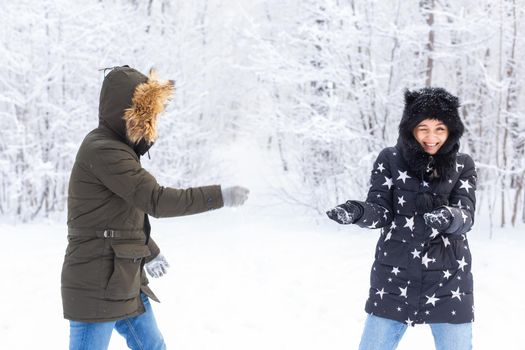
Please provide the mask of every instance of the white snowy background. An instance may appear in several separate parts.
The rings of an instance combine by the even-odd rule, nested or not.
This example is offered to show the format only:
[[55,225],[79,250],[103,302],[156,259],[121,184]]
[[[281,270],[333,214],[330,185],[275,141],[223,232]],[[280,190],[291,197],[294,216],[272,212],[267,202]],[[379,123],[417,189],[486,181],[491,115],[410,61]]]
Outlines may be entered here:
[[[152,221],[153,235],[172,265],[169,275],[150,283],[163,302],[153,306],[169,349],[356,349],[364,322],[369,273],[378,232],[338,225],[324,217],[325,210],[350,198],[364,198],[372,163],[380,149],[395,142],[403,105],[403,89],[429,85],[442,86],[461,97],[461,114],[467,127],[461,148],[476,160],[479,175],[477,220],[469,236],[473,257],[476,313],[474,344],[476,349],[525,349],[522,252],[525,247],[525,190],[525,98],[522,86],[524,47],[524,3],[520,1],[437,1],[286,0],[282,1],[203,0],[185,1],[151,0],[50,1],[0,1],[0,235],[3,242],[0,297],[0,349],[67,349],[69,323],[61,318],[60,271],[66,243],[66,216],[67,182],[76,151],[85,134],[97,125],[98,94],[103,77],[101,68],[127,64],[145,72],[153,65],[163,77],[176,79],[177,92],[159,124],[160,139],[143,163],[163,185],[179,187],[213,184],[249,186],[251,193],[247,206],[188,217]],[[418,326],[408,330],[398,349],[433,349],[432,336],[427,326]],[[110,349],[126,348],[119,336],[114,335]]]

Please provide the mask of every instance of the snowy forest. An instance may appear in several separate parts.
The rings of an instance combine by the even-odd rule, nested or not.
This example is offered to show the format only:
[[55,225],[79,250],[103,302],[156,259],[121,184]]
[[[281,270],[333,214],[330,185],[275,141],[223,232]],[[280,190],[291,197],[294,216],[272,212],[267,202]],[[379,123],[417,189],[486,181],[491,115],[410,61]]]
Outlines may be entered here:
[[524,2],[512,0],[423,0],[413,1],[315,0],[260,1],[256,0],[204,0],[182,1],[157,0],[39,1],[1,1],[0,70],[0,117],[2,126],[0,141],[0,218],[26,222],[66,210],[68,178],[79,145],[86,133],[98,125],[98,98],[105,67],[127,64],[144,72],[155,66],[161,76],[176,80],[176,92],[159,125],[160,138],[144,163],[163,185],[185,187],[222,181],[237,169],[224,166],[214,152],[225,144],[232,145],[244,137],[257,141],[259,152],[275,162],[272,171],[280,181],[270,182],[272,202],[282,202],[300,207],[312,215],[321,215],[327,209],[350,198],[364,198],[373,161],[380,150],[395,143],[403,106],[403,90],[432,86],[441,86],[459,96],[466,130],[460,150],[472,155],[478,170],[478,211],[495,225],[503,227],[525,222],[525,96],[519,77],[524,75],[525,42],[521,38],[524,27]]

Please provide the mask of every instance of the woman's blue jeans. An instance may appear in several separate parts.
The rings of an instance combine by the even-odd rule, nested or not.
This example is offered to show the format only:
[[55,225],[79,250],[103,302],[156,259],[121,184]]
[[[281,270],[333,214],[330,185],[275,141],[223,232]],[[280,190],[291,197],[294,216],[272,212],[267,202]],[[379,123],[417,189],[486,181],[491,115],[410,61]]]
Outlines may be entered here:
[[[372,315],[368,315],[365,326],[360,345],[358,350],[394,350],[397,346],[408,326],[400,322]],[[430,324],[434,339],[436,350],[472,350],[472,323],[455,324],[443,323]]]
[[98,322],[92,323],[84,322],[70,321],[70,350],[105,350],[108,348],[113,329],[115,329],[125,338],[129,348],[135,350],[165,350],[166,348],[162,335],[159,330],[148,298],[145,294],[141,293],[141,297],[145,307],[145,312],[140,315],[117,321],[107,322]]

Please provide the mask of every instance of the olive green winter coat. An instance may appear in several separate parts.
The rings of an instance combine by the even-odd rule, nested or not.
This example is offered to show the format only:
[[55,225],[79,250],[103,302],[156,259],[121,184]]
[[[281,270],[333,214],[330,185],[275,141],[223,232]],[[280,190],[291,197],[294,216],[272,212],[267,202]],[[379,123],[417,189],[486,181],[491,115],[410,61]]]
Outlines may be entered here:
[[68,244],[62,270],[62,294],[64,317],[71,320],[93,322],[117,320],[137,315],[145,311],[140,296],[140,290],[156,301],[157,299],[147,286],[148,282],[143,269],[144,262],[157,256],[160,250],[149,236],[150,227],[147,215],[158,217],[171,217],[198,213],[222,207],[223,203],[219,185],[186,189],[177,189],[160,186],[152,175],[142,168],[139,158],[152,144],[156,137],[156,119],[173,89],[173,82],[160,83],[153,74],[148,77],[129,67],[119,67],[111,71],[105,78],[100,97],[99,126],[87,135],[80,146],[70,177],[68,196]]

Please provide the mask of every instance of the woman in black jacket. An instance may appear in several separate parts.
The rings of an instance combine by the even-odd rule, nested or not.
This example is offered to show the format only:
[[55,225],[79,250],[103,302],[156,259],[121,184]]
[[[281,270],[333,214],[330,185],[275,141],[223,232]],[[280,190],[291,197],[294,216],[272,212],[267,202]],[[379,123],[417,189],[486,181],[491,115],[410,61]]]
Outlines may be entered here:
[[368,228],[381,228],[381,235],[377,244],[371,274],[369,295],[365,309],[368,314],[359,349],[395,349],[407,327],[422,323],[430,324],[437,350],[454,350],[472,349],[473,295],[473,280],[471,272],[471,256],[466,235],[474,222],[476,178],[475,164],[469,155],[458,153],[460,138],[465,130],[458,113],[459,100],[442,88],[425,88],[416,91],[405,91],[405,107],[399,129],[399,137],[396,146],[383,149],[375,161],[371,175],[371,184],[366,201],[348,201],[327,212],[329,217],[341,224],[353,224]]

